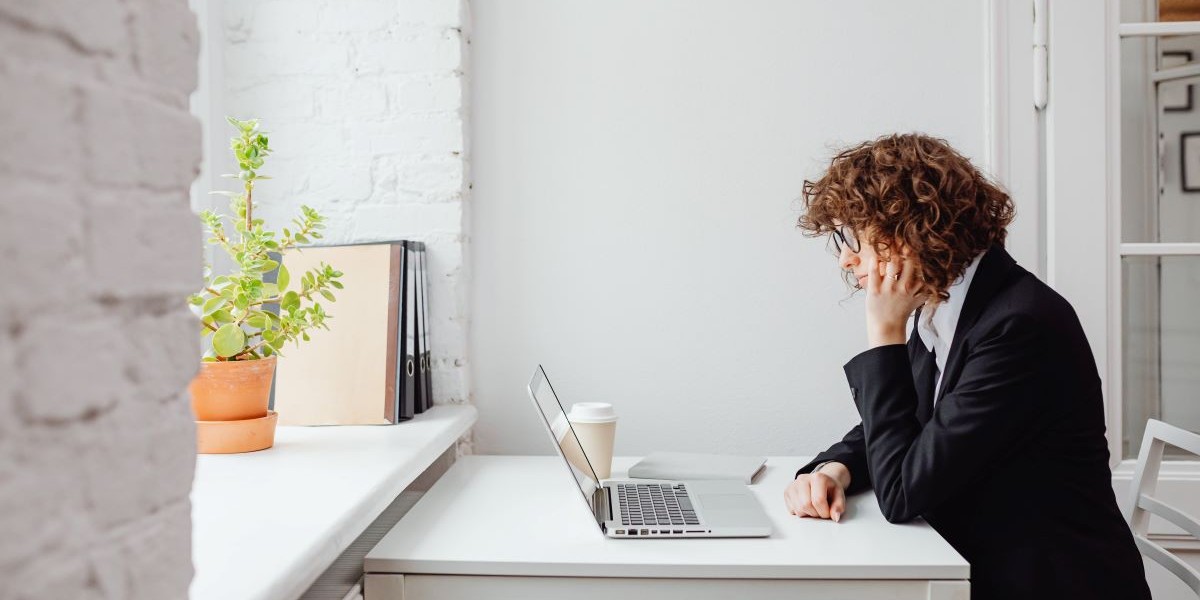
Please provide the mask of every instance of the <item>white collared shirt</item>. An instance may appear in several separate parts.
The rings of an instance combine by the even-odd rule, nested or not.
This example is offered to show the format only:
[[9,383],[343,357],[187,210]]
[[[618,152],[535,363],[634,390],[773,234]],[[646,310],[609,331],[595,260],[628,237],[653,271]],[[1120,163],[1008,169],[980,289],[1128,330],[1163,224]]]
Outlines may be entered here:
[[950,286],[948,290],[949,298],[944,302],[923,308],[917,326],[918,333],[927,350],[935,352],[935,360],[938,371],[934,394],[935,403],[951,347],[961,311],[971,283],[983,256],[982,252],[970,263],[961,278]]

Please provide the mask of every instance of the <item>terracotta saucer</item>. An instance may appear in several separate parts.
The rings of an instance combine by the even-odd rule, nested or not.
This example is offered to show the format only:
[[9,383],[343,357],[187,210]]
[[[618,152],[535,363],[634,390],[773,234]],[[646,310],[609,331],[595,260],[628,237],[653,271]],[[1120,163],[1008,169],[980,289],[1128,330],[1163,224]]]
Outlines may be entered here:
[[197,451],[202,454],[221,454],[251,452],[270,448],[273,444],[278,414],[270,410],[267,415],[261,418],[227,421],[197,421]]

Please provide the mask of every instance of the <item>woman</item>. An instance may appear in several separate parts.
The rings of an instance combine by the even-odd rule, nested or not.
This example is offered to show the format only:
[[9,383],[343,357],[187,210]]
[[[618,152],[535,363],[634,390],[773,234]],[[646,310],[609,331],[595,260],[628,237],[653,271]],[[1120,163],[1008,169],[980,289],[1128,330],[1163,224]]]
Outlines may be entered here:
[[[1112,491],[1099,374],[1081,326],[1069,302],[1013,261],[1003,246],[1014,208],[1009,197],[945,142],[922,135],[890,135],[840,152],[820,180],[805,182],[801,229],[809,236],[830,234],[842,268],[865,293],[868,348],[843,367],[862,423],[800,470],[785,492],[787,509],[799,516],[842,520],[846,496],[872,487],[885,517],[895,523],[922,517],[971,563],[972,599],[1095,598],[1149,599],[1142,562]],[[906,321],[915,310],[914,328],[905,342]]]

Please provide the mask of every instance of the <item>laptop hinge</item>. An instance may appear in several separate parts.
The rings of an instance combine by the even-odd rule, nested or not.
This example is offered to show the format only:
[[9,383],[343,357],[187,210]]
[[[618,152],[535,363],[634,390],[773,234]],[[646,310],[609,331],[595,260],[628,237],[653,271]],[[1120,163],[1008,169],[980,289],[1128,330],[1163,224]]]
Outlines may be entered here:
[[611,519],[612,512],[611,507],[611,500],[608,488],[601,484],[594,493],[592,504],[597,521],[602,527],[605,522]]

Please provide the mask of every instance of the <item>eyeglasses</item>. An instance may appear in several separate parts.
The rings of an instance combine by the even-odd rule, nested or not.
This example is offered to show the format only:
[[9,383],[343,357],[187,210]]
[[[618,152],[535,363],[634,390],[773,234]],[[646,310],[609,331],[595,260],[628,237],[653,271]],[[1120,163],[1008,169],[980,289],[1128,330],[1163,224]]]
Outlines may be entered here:
[[853,232],[849,227],[843,226],[831,233],[831,239],[833,247],[832,250],[836,256],[841,256],[843,246],[847,248],[854,253],[858,253],[861,248],[860,244]]

